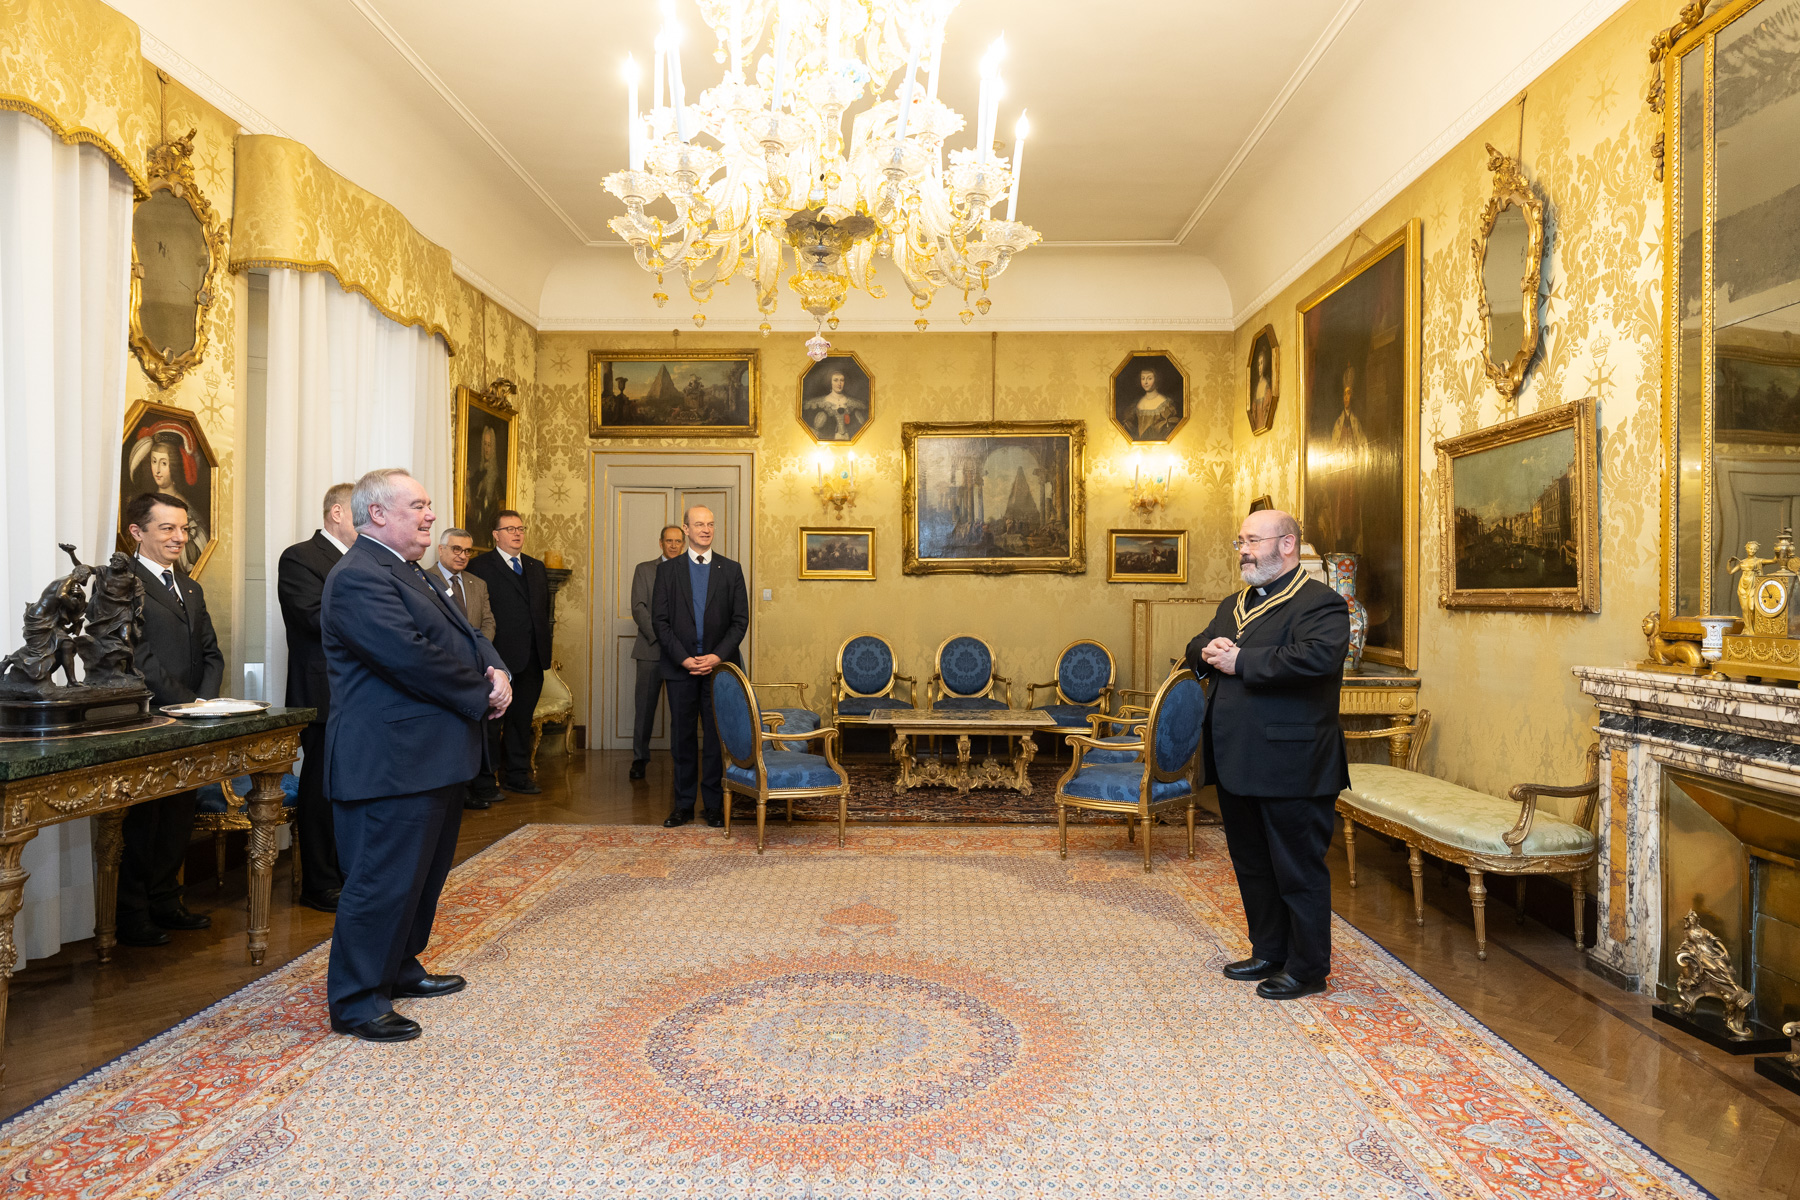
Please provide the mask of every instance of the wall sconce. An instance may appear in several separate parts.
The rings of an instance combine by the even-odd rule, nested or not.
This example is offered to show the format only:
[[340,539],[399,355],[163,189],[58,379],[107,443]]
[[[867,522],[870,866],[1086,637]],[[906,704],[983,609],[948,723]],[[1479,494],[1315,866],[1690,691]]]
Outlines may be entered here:
[[1146,466],[1135,454],[1131,461],[1133,473],[1130,489],[1130,504],[1134,511],[1142,516],[1147,516],[1167,503],[1173,468],[1173,458],[1165,455],[1160,462]]
[[817,481],[813,490],[823,508],[830,508],[840,515],[846,507],[854,509],[856,498],[856,483],[855,479],[856,457],[854,451],[848,452],[840,463],[829,450],[822,449],[815,454]]

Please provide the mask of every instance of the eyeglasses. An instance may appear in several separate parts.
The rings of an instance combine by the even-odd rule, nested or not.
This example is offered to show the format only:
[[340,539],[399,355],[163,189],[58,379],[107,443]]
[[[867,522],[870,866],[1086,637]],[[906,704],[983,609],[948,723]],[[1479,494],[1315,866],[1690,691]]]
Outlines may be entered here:
[[513,525],[496,527],[495,532],[520,533],[525,533],[526,527],[521,524],[519,525]]
[[1230,544],[1234,550],[1242,551],[1246,546],[1273,540],[1279,540],[1284,537],[1295,536],[1290,534],[1256,537],[1235,537]]
[[441,552],[445,554],[463,557],[470,555],[473,551],[473,546],[468,546],[445,545],[441,547]]

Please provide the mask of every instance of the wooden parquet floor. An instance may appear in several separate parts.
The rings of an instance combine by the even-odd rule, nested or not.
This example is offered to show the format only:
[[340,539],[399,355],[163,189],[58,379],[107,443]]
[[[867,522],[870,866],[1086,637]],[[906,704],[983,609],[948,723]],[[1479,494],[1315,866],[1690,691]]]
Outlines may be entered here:
[[[1652,1020],[1649,998],[1626,993],[1586,970],[1570,939],[1532,920],[1516,924],[1499,888],[1489,901],[1490,959],[1475,958],[1470,907],[1462,881],[1428,869],[1426,926],[1414,926],[1406,858],[1365,837],[1359,844],[1359,888],[1349,889],[1340,844],[1333,855],[1334,909],[1605,1114],[1717,1195],[1735,1200],[1800,1197],[1800,1097],[1755,1076],[1750,1058],[1734,1058]],[[189,888],[190,907],[215,912],[214,930],[174,936],[170,945],[153,949],[121,948],[113,964],[101,968],[84,940],[14,976],[0,1115],[10,1115],[206,1007],[329,937],[332,918],[288,903],[285,852],[278,868],[268,963],[252,969],[243,956],[244,872],[228,873],[222,892],[207,878]],[[629,754],[599,751],[563,759],[544,756],[541,797],[511,796],[487,811],[464,813],[459,860],[528,823],[658,823],[666,815],[670,781],[666,755],[653,761],[647,781],[628,780]]]

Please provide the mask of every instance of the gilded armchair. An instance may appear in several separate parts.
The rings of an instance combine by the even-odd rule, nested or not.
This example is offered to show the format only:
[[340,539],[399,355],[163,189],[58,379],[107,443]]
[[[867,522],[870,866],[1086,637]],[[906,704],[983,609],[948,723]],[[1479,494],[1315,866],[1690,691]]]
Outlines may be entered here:
[[[877,634],[860,633],[850,638],[840,647],[831,684],[830,708],[833,725],[867,724],[872,711],[891,708],[916,708],[916,678],[896,671],[895,657],[891,646]],[[896,693],[900,682],[907,684],[907,699],[902,701]]]
[[[725,663],[713,675],[712,684],[715,721],[725,759],[722,783],[725,791],[724,828],[727,839],[731,837],[732,795],[745,795],[756,802],[757,852],[763,853],[768,804],[773,800],[786,800],[787,820],[791,824],[794,799],[818,796],[836,796],[838,803],[838,830],[840,847],[844,844],[849,786],[848,772],[836,761],[832,746],[839,731],[829,726],[800,734],[764,730],[755,693],[746,676],[733,664]],[[820,741],[822,753],[816,754],[769,747],[767,743],[811,742]]]

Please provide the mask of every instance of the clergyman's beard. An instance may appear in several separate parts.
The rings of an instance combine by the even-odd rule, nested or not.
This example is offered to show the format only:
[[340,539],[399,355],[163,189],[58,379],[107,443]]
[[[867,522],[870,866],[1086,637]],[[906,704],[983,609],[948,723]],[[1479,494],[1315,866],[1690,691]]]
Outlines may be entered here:
[[1265,558],[1259,555],[1251,565],[1240,566],[1240,574],[1247,584],[1254,587],[1261,587],[1282,575],[1283,564],[1279,553]]

